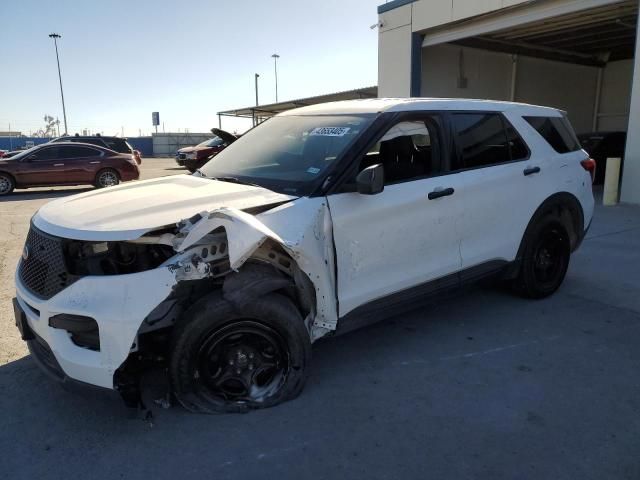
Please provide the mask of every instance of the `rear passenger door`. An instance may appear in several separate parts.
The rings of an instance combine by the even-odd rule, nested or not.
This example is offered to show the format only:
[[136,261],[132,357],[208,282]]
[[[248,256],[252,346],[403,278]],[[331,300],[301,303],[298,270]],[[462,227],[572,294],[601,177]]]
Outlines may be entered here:
[[540,160],[533,157],[528,146],[509,120],[502,113],[486,112],[452,112],[449,117],[455,145],[454,157],[452,161],[455,174],[463,184],[459,194],[464,208],[460,226],[461,232],[462,281],[468,276],[482,275],[503,266],[507,262],[515,259],[524,231],[534,212],[546,197],[544,191],[547,172]]

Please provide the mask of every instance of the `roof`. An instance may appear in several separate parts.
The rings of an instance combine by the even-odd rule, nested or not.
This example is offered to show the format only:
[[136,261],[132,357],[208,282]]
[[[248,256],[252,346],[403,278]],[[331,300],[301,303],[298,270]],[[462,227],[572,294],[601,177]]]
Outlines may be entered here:
[[373,98],[377,97],[378,91],[377,86],[372,86],[363,88],[316,96],[264,105],[246,107],[237,109],[218,112],[218,115],[242,117],[250,118],[255,117],[269,117],[295,108],[324,103],[355,99],[369,98]]
[[544,113],[548,115],[558,115],[559,111],[553,108],[510,102],[473,99],[416,98],[384,98],[380,99],[353,100],[327,103],[304,107],[284,112],[280,116],[305,115],[356,114],[426,110],[442,111],[451,110],[505,111],[510,110],[520,110],[526,114]]

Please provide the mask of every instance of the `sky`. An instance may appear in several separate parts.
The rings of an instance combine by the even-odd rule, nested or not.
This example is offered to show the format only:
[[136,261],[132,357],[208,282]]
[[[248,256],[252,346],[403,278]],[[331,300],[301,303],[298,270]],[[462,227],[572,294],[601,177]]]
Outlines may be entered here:
[[[69,132],[73,134],[85,128],[108,135],[123,134],[127,136],[148,135],[152,132],[151,111],[158,111],[166,131],[207,132],[218,125],[218,111],[255,105],[254,73],[259,73],[259,99],[262,104],[275,102],[275,79],[273,53],[278,53],[278,96],[280,101],[377,85],[377,31],[369,27],[377,22],[376,6],[384,0],[184,0],[180,1],[160,0],[0,0],[0,131],[11,129],[27,133],[43,128],[45,114],[63,119],[53,40],[47,36],[53,32],[61,34],[58,44]],[[242,132],[250,126],[251,120],[225,119],[222,125],[226,130]]]

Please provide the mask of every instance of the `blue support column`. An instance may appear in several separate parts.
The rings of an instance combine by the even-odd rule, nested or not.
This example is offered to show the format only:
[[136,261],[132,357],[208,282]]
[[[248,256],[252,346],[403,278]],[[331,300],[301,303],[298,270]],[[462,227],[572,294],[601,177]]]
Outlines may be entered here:
[[417,33],[413,33],[411,41],[412,42],[411,49],[411,61],[410,94],[411,97],[421,97],[422,63],[422,46],[424,35]]

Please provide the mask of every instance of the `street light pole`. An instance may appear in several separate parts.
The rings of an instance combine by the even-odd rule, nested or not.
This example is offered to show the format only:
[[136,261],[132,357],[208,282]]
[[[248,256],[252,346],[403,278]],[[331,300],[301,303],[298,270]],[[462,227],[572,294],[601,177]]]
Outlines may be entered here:
[[275,81],[275,94],[276,104],[278,101],[278,79],[277,60],[281,57],[276,53],[275,53],[270,57],[274,58]]
[[258,87],[258,80],[260,75],[257,73],[255,73],[255,96],[256,108],[259,104]]
[[59,59],[57,44],[57,39],[62,37],[58,33],[53,33],[48,36],[54,39],[54,43],[56,52],[56,56],[59,78],[59,82],[60,86],[62,103],[63,111],[63,115],[65,127],[65,134],[68,134],[67,120],[66,113],[64,98],[62,82],[61,77],[61,73]]

